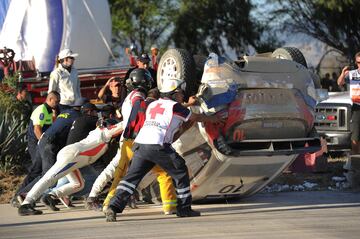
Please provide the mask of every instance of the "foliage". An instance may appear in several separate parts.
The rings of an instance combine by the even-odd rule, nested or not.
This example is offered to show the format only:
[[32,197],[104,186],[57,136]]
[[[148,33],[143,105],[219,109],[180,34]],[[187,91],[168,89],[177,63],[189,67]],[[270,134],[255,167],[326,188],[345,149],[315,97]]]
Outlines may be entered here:
[[139,50],[144,51],[150,50],[150,46],[155,43],[162,46],[167,46],[168,42],[168,36],[167,32],[171,26],[173,17],[176,10],[176,5],[175,1],[169,0],[151,0],[147,1],[137,0],[109,0],[111,11],[113,30],[113,42],[117,45],[128,47],[130,43],[136,43],[140,46]]
[[272,50],[276,43],[275,39],[271,35],[263,41],[261,41],[262,35],[267,28],[258,21],[250,16],[250,13],[254,7],[249,0],[243,1],[201,0],[197,1],[187,0],[183,0],[180,7],[179,14],[175,22],[175,28],[172,37],[177,47],[188,49],[193,53],[200,53],[205,54],[210,51],[218,53],[224,53],[226,44],[238,54],[248,51],[248,47],[251,46],[258,50]]
[[12,85],[8,82],[14,82],[11,77],[4,81],[8,84],[0,84],[0,169],[5,172],[13,170],[22,166],[26,158],[28,158],[26,151],[27,144],[26,141],[26,134],[31,112],[31,107],[15,99],[14,90],[8,85]]
[[258,20],[250,16],[253,6],[249,0],[243,1],[200,0],[196,1],[184,0],[180,1],[166,0],[135,1],[125,0],[110,0],[111,11],[113,27],[113,41],[115,45],[119,45],[123,47],[128,47],[130,43],[134,42],[141,46],[139,50],[147,52],[150,46],[155,43],[163,49],[173,44],[177,47],[184,48],[193,53],[200,54],[206,54],[211,51],[219,53],[224,53],[227,47],[234,49],[236,53],[240,54],[248,51],[249,46],[253,47],[257,50],[262,51],[266,51],[273,50],[278,41],[265,25]]
[[302,33],[311,36],[340,51],[350,59],[352,59],[356,51],[359,51],[360,47],[360,16],[358,12],[360,8],[360,1],[350,0],[269,0],[268,4],[277,4],[277,8],[271,12],[271,19],[278,20],[281,32],[285,29],[292,33]]
[[278,43],[277,40],[268,34],[264,39],[266,28],[261,22],[249,15],[254,8],[250,1],[238,1],[204,0],[198,1],[184,0],[181,5],[179,15],[175,23],[175,29],[173,35],[173,39],[177,47],[188,49],[192,52],[205,54],[210,51],[218,53],[225,53],[227,45],[238,54],[248,52],[249,45],[259,51],[266,51],[273,50]]

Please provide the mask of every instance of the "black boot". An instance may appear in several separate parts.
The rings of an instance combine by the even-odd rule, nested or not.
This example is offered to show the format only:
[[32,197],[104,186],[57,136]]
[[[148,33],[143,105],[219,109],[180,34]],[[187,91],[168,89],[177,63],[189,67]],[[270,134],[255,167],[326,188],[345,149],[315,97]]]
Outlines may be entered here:
[[195,211],[190,208],[187,209],[179,210],[178,210],[176,214],[179,217],[194,217],[201,216],[201,213],[197,211]]
[[18,209],[18,214],[21,216],[34,215],[38,215],[42,214],[42,211],[38,210],[36,210],[33,206],[32,208],[31,204],[23,204],[25,205],[21,205]]
[[41,200],[45,205],[47,207],[51,210],[54,211],[59,211],[60,209],[56,207],[56,203],[57,204],[55,199],[53,195],[49,194],[45,194],[41,199]]
[[114,211],[110,205],[106,210],[105,213],[106,218],[106,222],[116,222],[116,214],[115,209]]

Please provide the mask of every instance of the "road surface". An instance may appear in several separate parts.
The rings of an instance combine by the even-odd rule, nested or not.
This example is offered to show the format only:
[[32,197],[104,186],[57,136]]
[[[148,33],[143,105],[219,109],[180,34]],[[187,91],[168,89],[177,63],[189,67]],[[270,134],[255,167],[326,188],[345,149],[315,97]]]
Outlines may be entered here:
[[61,208],[60,212],[51,212],[43,207],[39,207],[45,211],[43,215],[22,217],[17,215],[17,210],[6,204],[0,205],[0,238],[34,238],[38,239],[45,238],[59,239],[70,238],[159,238],[277,238],[319,239],[324,238],[360,238],[360,193],[327,191],[321,192],[315,191],[311,192],[260,193],[252,197],[236,201],[208,204],[194,205],[194,208],[202,212],[202,216],[194,218],[178,218],[174,215],[168,216],[162,215],[160,206],[141,205],[139,209],[126,209],[122,215],[118,215],[117,222],[107,223],[101,212],[86,211],[80,201],[75,209]]

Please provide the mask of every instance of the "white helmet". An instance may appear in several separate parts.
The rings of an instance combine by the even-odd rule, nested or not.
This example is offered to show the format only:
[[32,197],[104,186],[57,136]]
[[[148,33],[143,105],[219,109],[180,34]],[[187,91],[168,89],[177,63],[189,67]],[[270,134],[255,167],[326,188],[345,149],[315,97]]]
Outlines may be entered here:
[[185,91],[186,83],[184,80],[176,79],[170,79],[172,80],[167,80],[163,82],[161,88],[158,90],[162,93],[170,93],[174,91],[179,88],[180,88]]

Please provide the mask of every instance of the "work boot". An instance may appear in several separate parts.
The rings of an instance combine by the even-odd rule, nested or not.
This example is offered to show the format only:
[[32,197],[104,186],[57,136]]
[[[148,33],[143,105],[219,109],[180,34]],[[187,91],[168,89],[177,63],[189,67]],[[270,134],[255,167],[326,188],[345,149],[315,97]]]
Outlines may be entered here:
[[97,197],[88,197],[85,201],[84,205],[87,210],[91,210],[100,211],[102,210],[102,204]]
[[32,208],[31,204],[23,204],[25,205],[21,205],[18,209],[18,214],[21,216],[34,215],[38,215],[42,214],[42,211],[40,210],[36,210],[33,206]]
[[111,207],[110,205],[105,212],[106,222],[116,222],[116,213]]
[[197,211],[195,211],[190,208],[191,209],[180,210],[182,211],[177,211],[176,215],[179,217],[194,217],[201,216],[201,213]]
[[136,202],[136,197],[133,195],[131,195],[128,201],[128,206],[133,209],[137,209],[138,208]]
[[41,200],[45,205],[48,208],[53,211],[59,211],[60,209],[56,207],[56,199],[54,195],[49,194],[45,194],[41,199]]

